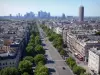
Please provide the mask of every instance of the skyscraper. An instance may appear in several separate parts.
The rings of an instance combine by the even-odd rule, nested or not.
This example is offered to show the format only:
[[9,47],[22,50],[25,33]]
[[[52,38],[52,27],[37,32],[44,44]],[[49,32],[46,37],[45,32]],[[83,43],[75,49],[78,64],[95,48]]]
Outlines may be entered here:
[[66,17],[64,13],[62,15],[62,19],[65,19]]
[[80,6],[79,9],[79,20],[80,22],[84,21],[84,6]]

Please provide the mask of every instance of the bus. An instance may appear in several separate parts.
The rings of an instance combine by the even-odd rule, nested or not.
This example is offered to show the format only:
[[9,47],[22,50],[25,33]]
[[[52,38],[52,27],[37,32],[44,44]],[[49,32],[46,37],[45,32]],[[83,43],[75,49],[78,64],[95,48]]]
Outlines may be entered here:
[[76,53],[75,52],[74,56],[81,61],[83,61],[83,58],[80,54]]

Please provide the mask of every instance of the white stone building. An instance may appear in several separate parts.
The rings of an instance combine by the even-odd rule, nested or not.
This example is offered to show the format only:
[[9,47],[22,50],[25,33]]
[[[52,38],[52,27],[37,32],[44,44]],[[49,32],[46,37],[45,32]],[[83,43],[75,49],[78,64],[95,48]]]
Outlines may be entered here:
[[72,51],[79,54],[83,57],[84,61],[88,62],[88,50],[93,47],[100,47],[100,44],[98,40],[100,39],[100,35],[99,37],[97,36],[87,35],[80,33],[82,34],[73,34],[67,31],[67,33],[63,35],[67,35],[64,37],[68,37],[64,39],[67,39],[64,41],[67,41],[67,45],[70,49]]
[[61,27],[55,27],[54,32],[56,32],[58,34],[62,34],[63,30]]
[[91,48],[89,51],[89,56],[88,60],[89,58],[88,65],[89,69],[94,71],[96,73],[100,73],[100,50],[97,50],[97,48]]

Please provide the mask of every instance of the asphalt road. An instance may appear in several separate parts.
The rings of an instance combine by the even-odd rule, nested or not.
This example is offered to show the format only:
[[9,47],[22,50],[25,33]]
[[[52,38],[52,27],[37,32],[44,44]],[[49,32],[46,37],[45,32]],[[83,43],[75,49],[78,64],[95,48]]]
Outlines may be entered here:
[[[41,38],[43,46],[46,51],[46,54],[45,54],[48,60],[47,61],[46,67],[47,65],[47,67],[53,69],[51,71],[51,75],[74,75],[68,66],[65,62],[66,61],[62,59],[62,58],[56,49],[56,48],[53,47],[51,43],[46,36],[45,32],[38,26],[40,33]],[[61,68],[64,67],[65,67],[65,69]]]

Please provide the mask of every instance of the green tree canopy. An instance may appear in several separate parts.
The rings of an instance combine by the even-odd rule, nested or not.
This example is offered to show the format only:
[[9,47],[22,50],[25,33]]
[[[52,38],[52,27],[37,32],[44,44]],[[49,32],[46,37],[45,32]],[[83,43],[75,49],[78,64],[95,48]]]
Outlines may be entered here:
[[45,54],[45,51],[42,46],[38,44],[37,46],[36,44],[35,51],[39,54]]
[[56,35],[52,33],[51,32],[51,36],[49,36],[49,40],[52,41],[56,38]]
[[59,52],[64,49],[61,47],[63,46],[56,46],[56,47]]
[[70,61],[70,65],[69,65],[72,70],[73,68],[76,64],[76,62],[72,61]]
[[31,62],[32,64],[34,62],[34,58],[31,56],[27,56],[23,58],[23,60],[27,60]]
[[35,51],[33,47],[34,46],[28,46],[27,45],[26,50],[27,55],[34,56],[35,52]]
[[72,57],[69,57],[69,59],[68,57],[66,61],[69,66],[71,62],[71,61],[76,62]]
[[28,46],[32,46],[33,48],[34,44],[33,42],[29,42],[28,45]]
[[38,72],[42,73],[43,72],[49,73],[48,70],[48,68],[44,66],[42,66],[39,70]]
[[39,72],[35,75],[50,75],[48,73],[44,72],[39,73]]
[[36,36],[35,39],[35,45],[41,44],[41,41],[39,36]]
[[65,56],[66,55],[66,51],[65,50],[61,50],[60,53],[61,55]]
[[100,31],[99,31],[94,34],[96,35],[100,35]]
[[12,67],[9,67],[2,69],[0,73],[0,75],[18,75],[18,70],[16,68]]
[[35,39],[35,37],[33,33],[30,37],[30,39]]
[[37,65],[35,71],[35,75],[48,75],[49,73],[48,68],[43,65],[41,63]]
[[82,73],[83,75],[86,70],[79,66],[76,66],[76,64],[73,68],[73,72],[78,75],[82,74],[80,73]]
[[21,75],[29,75],[29,73],[25,72]]
[[20,61],[18,68],[21,73],[26,72],[30,73],[32,69],[32,63],[31,62],[27,60],[22,60],[24,61]]
[[45,58],[43,54],[37,54],[34,58],[35,65],[36,64],[38,64],[38,62],[43,61],[45,64],[46,59],[45,61]]

